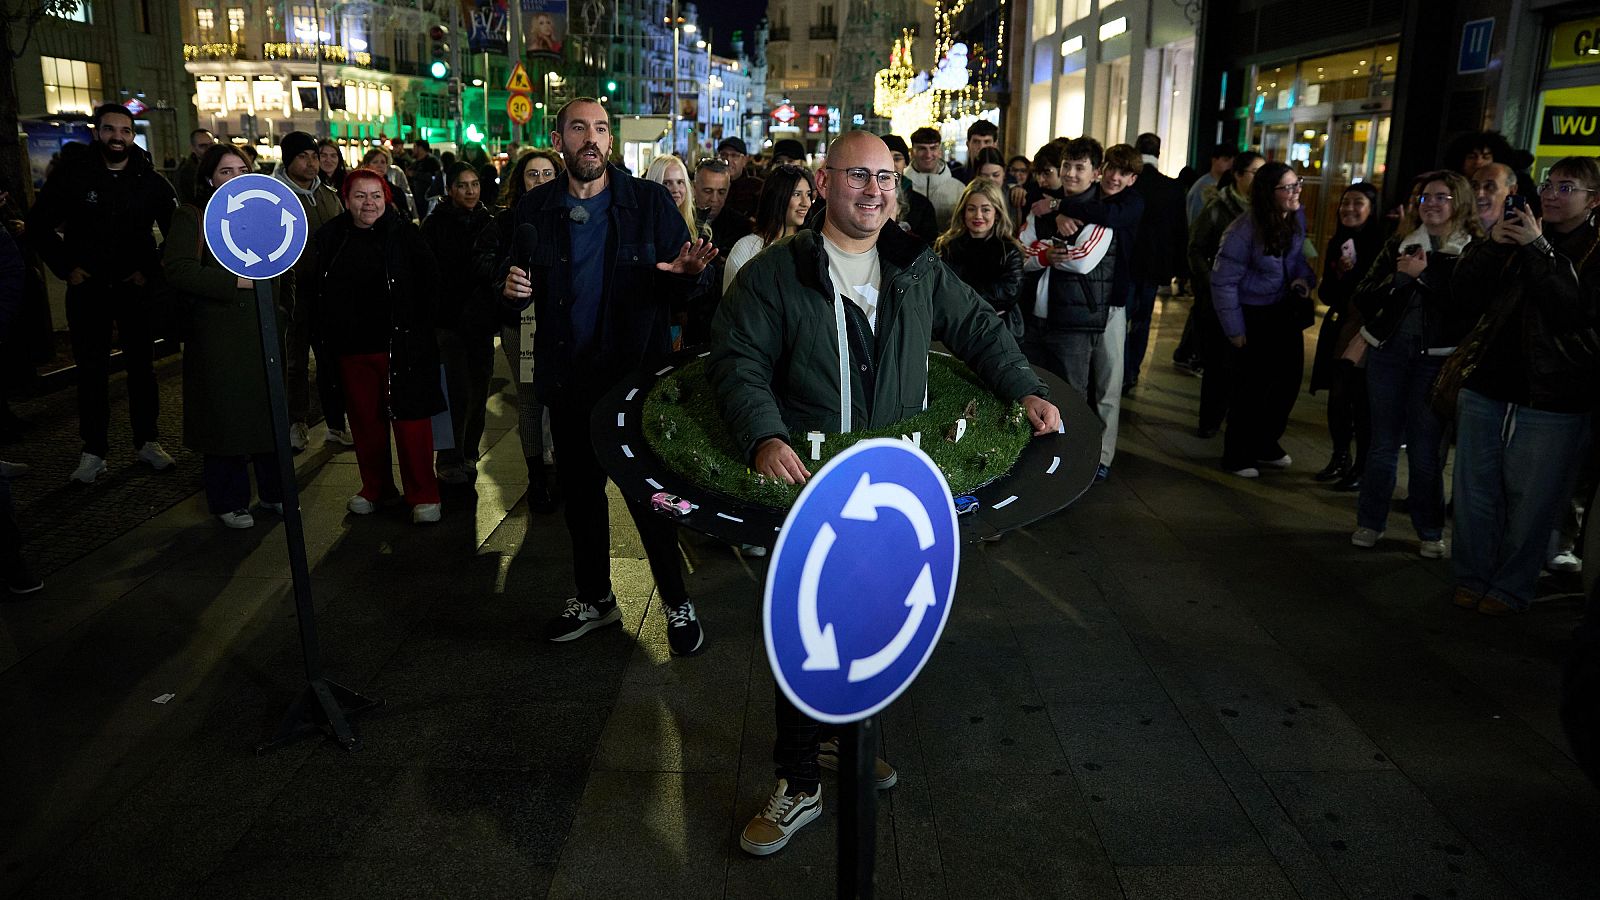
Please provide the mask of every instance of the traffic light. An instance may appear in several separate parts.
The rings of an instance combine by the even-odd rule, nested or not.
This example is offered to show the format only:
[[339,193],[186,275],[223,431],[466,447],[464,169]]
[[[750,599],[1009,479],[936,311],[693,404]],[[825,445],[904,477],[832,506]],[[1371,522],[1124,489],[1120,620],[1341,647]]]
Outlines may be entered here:
[[448,43],[449,29],[441,24],[435,24],[428,31],[432,61],[429,70],[432,77],[437,80],[444,80],[450,76],[450,47]]
[[609,80],[606,85],[607,94],[614,94],[617,90],[618,86],[616,80]]

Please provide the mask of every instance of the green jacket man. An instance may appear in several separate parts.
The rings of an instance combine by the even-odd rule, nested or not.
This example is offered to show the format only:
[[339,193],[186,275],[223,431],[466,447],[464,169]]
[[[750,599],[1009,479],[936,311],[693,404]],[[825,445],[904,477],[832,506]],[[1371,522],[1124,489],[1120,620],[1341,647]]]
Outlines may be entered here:
[[[1009,331],[988,306],[920,243],[892,222],[899,179],[884,141],[866,132],[850,132],[833,143],[817,182],[827,207],[820,230],[804,231],[771,245],[742,268],[716,311],[708,370],[724,419],[757,473],[793,484],[805,481],[811,474],[789,443],[789,436],[809,431],[838,432],[890,425],[922,410],[927,386],[927,354],[933,340],[940,340],[1004,400],[1022,402],[1037,435],[1059,428],[1059,411],[1044,398],[1045,389],[1024,358]],[[767,805],[742,832],[741,847],[754,856],[774,853],[821,812],[819,725],[804,717],[780,690],[775,691],[777,786]],[[876,759],[873,780],[881,790],[894,786],[897,775],[888,762]]]

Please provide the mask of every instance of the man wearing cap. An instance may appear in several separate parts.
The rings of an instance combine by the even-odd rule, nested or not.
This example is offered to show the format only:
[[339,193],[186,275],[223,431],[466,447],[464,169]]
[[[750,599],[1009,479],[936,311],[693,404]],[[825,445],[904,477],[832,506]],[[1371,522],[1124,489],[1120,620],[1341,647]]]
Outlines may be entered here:
[[[343,208],[336,192],[320,180],[316,138],[306,132],[294,131],[285,135],[280,142],[281,161],[274,174],[300,201],[307,223],[307,246],[294,267],[296,290],[288,298],[290,317],[284,362],[291,446],[294,451],[304,450],[308,444],[309,386],[307,371],[310,358],[314,298],[307,289],[314,281],[317,274],[314,236],[319,229],[342,212]],[[342,386],[338,378],[337,359],[325,357],[319,350],[317,354],[317,386],[328,428],[327,440],[353,447],[354,441],[346,426]]]
[[746,144],[740,137],[729,137],[720,142],[717,149],[718,156],[728,167],[731,181],[725,206],[744,218],[753,220],[764,181],[749,171],[748,164],[749,158]]
[[907,231],[930,245],[935,241],[940,231],[932,203],[924,196],[913,188],[909,181],[903,177],[911,157],[910,149],[903,138],[892,134],[882,138],[890,151],[895,171],[903,176],[897,196],[898,206],[894,218]]
[[774,143],[772,150],[772,163],[774,167],[787,164],[806,166],[807,162],[807,156],[804,146],[800,141],[793,139],[783,139]]

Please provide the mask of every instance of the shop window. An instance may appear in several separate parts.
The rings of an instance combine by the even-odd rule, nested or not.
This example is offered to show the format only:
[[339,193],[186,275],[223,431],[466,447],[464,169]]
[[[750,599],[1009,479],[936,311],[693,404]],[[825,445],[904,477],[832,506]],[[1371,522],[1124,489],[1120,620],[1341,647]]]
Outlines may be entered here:
[[1047,38],[1058,30],[1057,19],[1057,0],[1043,0],[1045,1],[1033,4],[1032,24],[1033,22],[1032,34],[1035,41],[1039,41]]
[[1367,100],[1392,96],[1398,63],[1398,43],[1390,43],[1304,60],[1300,65],[1304,105],[1351,100]]
[[102,102],[102,69],[98,63],[52,57],[41,56],[41,69],[47,108],[54,113],[80,112],[87,114]]
[[1252,109],[1254,113],[1294,108],[1296,100],[1296,66],[1293,61],[1277,64],[1259,66],[1256,71]]

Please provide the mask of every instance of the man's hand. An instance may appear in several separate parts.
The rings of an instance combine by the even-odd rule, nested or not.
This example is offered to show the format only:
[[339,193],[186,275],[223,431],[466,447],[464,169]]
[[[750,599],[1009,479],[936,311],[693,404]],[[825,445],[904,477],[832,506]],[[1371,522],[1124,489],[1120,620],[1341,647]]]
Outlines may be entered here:
[[1427,267],[1426,254],[1419,245],[1413,253],[1403,253],[1398,257],[1396,265],[1397,271],[1413,279],[1418,279]]
[[1030,208],[1030,213],[1035,216],[1045,215],[1056,210],[1059,205],[1059,201],[1048,197],[1042,197],[1033,204]]
[[91,277],[87,271],[79,267],[74,267],[68,276],[67,280],[69,285],[77,286],[83,283]]
[[812,475],[789,444],[781,438],[769,438],[760,445],[755,456],[755,471],[764,476],[790,484],[802,484]]
[[1311,292],[1310,284],[1304,278],[1296,278],[1290,285],[1291,290],[1299,296],[1303,298],[1309,297]]
[[531,296],[531,282],[526,271],[514,266],[510,268],[502,290],[503,297],[512,300],[518,300],[525,299]]
[[1506,211],[1500,222],[1495,225],[1491,233],[1496,241],[1526,246],[1542,235],[1541,221],[1525,211]]
[[1060,429],[1061,422],[1059,410],[1052,404],[1046,400],[1036,395],[1029,395],[1022,398],[1020,402],[1027,412],[1030,421],[1033,426],[1033,436],[1039,436],[1055,432]]
[[1048,250],[1048,260],[1049,264],[1054,265],[1064,263],[1070,258],[1071,253],[1071,249],[1065,245],[1051,244]]
[[717,257],[718,251],[709,240],[702,239],[692,242],[685,242],[676,258],[670,262],[659,262],[655,265],[659,270],[680,275],[698,275]]
[[1081,230],[1083,223],[1079,220],[1057,214],[1055,221],[1058,232],[1063,236],[1068,238],[1073,237]]
[[142,272],[135,271],[123,280],[138,287],[142,287],[146,285],[146,280]]
[[236,286],[240,289],[253,289],[254,281],[250,279],[241,276],[236,278]]
[[1025,188],[1013,185],[1009,189],[1009,193],[1008,198],[1010,206],[1014,208],[1021,208],[1026,201],[1026,197],[1027,193]]
[[1246,336],[1243,334],[1235,336],[1231,336],[1228,338],[1233,347],[1240,349],[1243,349],[1246,345]]

